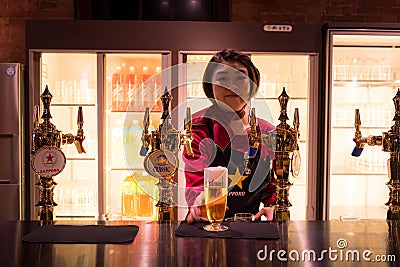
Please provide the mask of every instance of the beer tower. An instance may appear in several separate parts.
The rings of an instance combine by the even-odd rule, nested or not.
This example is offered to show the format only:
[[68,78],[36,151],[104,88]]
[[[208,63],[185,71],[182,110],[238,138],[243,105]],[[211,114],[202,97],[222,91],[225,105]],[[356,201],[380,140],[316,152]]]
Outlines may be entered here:
[[191,125],[191,115],[190,108],[187,108],[184,126],[186,132],[182,135],[171,123],[171,117],[169,111],[169,107],[172,97],[166,88],[161,98],[163,109],[160,126],[156,130],[149,133],[150,115],[149,107],[146,108],[144,116],[143,126],[141,156],[145,156],[144,163],[144,167],[147,172],[154,177],[158,178],[159,198],[157,205],[158,209],[158,221],[161,222],[175,220],[175,216],[173,210],[173,189],[176,184],[174,180],[174,175],[177,171],[179,162],[177,155],[181,145],[184,145],[188,154],[193,155],[191,144],[192,140]]
[[33,129],[32,134],[31,165],[36,174],[38,174],[40,179],[36,184],[39,188],[39,202],[35,205],[39,207],[38,219],[44,221],[52,221],[54,218],[54,206],[57,206],[53,199],[53,190],[57,183],[53,181],[54,176],[58,174],[64,169],[66,162],[66,158],[64,154],[60,149],[60,145],[74,143],[78,153],[86,153],[82,145],[82,143],[85,138],[83,130],[83,120],[82,107],[78,107],[78,113],[77,122],[78,128],[76,137],[72,133],[62,134],[50,120],[52,117],[50,111],[50,107],[52,96],[47,85],[44,91],[40,97],[43,105],[42,122],[39,122],[39,107],[37,104],[34,108]]
[[294,178],[298,176],[300,169],[300,156],[298,143],[299,135],[299,115],[298,108],[295,108],[294,117],[293,128],[285,122],[289,119],[287,115],[287,105],[290,98],[287,94],[284,87],[281,94],[278,98],[281,110],[279,118],[280,122],[275,129],[263,134],[262,132],[260,136],[257,135],[257,122],[254,108],[252,108],[250,115],[250,121],[251,131],[250,142],[251,146],[248,153],[250,157],[254,155],[260,143],[267,146],[270,152],[274,152],[274,157],[272,165],[271,180],[273,176],[276,188],[276,196],[274,212],[274,221],[285,221],[290,220],[290,213],[289,209],[292,205],[289,200],[289,190],[292,184],[289,180],[289,172],[291,172]]
[[390,157],[388,160],[388,174],[389,182],[386,184],[390,190],[389,199],[385,205],[388,206],[387,216],[387,220],[400,220],[400,196],[399,192],[400,188],[400,92],[399,88],[393,100],[395,108],[395,114],[393,119],[394,123],[390,130],[386,132],[383,132],[381,136],[374,136],[362,137],[361,130],[361,122],[359,109],[355,109],[355,136],[353,140],[356,144],[352,152],[352,156],[359,157],[361,154],[366,143],[368,146],[382,146],[382,150],[386,152],[390,152]]

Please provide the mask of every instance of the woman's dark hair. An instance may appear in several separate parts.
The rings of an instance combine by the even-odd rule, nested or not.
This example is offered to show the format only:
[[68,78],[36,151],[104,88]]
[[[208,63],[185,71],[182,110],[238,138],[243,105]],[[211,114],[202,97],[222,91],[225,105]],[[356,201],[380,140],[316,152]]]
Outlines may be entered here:
[[252,98],[257,92],[259,86],[260,80],[260,75],[259,71],[252,62],[249,56],[237,50],[231,49],[224,49],[213,56],[209,62],[205,70],[203,77],[203,89],[206,95],[210,99],[214,99],[212,87],[212,76],[215,71],[215,68],[219,65],[215,63],[220,63],[224,61],[229,62],[237,62],[245,66],[248,72],[248,76],[252,82],[251,81],[250,88],[250,98]]

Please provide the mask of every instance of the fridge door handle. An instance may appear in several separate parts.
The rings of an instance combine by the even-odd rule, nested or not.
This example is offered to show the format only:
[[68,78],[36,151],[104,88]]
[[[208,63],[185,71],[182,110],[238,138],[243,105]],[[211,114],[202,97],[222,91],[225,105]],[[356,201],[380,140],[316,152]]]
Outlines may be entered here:
[[16,134],[13,134],[13,150],[12,155],[13,153],[12,170],[12,177],[10,177],[14,180],[10,182],[13,183],[20,183],[20,168],[21,170],[20,161],[20,155],[21,151],[20,142],[20,135]]

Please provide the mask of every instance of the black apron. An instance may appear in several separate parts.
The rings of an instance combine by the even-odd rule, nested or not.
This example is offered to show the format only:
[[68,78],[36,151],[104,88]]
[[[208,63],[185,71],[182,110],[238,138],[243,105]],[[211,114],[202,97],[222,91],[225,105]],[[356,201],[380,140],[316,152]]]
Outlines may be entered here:
[[[261,158],[259,148],[255,157],[249,159],[249,163],[247,167],[250,171],[249,175],[245,172],[246,168],[244,158],[244,153],[236,150],[232,150],[230,143],[223,150],[217,145],[213,148],[216,150],[214,159],[210,166],[213,167],[222,166],[228,168],[228,198],[227,205],[229,209],[226,211],[225,218],[229,218],[233,217],[235,213],[239,213],[243,212],[255,214],[259,211],[259,207],[263,197],[265,189],[268,185],[270,181],[270,165],[271,161],[268,155],[265,160]],[[212,128],[213,122],[211,119],[207,126],[211,134],[211,138],[214,140]]]

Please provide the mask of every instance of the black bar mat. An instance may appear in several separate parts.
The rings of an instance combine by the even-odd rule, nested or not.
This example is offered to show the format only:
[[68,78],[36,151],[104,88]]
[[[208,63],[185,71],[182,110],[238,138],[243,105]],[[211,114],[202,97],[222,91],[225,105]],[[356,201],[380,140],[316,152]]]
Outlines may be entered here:
[[23,241],[33,243],[106,243],[125,243],[132,242],[138,233],[139,227],[135,225],[116,226],[94,225],[46,225],[37,228],[22,238]]
[[204,237],[227,238],[256,239],[279,239],[280,235],[276,224],[272,223],[252,222],[224,222],[223,224],[229,227],[229,229],[225,231],[221,232],[210,232],[203,229],[204,224],[205,225],[210,223],[206,222],[197,222],[193,224],[189,224],[184,220],[175,231],[175,235],[183,237]]

